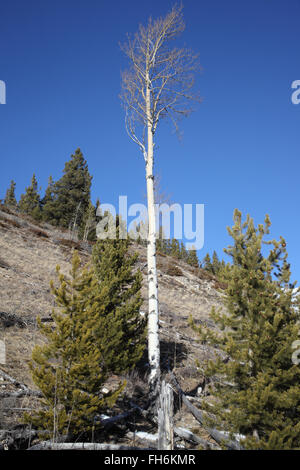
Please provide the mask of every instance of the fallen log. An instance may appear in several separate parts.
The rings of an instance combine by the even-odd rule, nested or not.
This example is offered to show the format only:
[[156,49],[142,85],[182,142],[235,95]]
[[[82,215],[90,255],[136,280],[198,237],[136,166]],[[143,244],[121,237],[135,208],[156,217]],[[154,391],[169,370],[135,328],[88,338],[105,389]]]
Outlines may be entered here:
[[169,370],[172,380],[183,402],[196,419],[204,428],[215,441],[222,446],[222,445],[229,449],[234,450],[243,450],[243,449],[239,442],[235,440],[231,440],[227,435],[222,432],[217,430],[217,429],[206,426],[204,418],[204,414],[189,401],[179,385],[175,376],[173,372]]
[[[187,396],[186,394],[186,398],[191,402],[194,402],[200,404],[204,402],[205,400],[205,398],[191,396]],[[206,404],[210,406],[212,409],[214,406],[214,404],[207,401],[206,400]]]
[[219,450],[222,448],[221,447],[210,442],[196,435],[189,430],[184,428],[179,427],[179,428],[175,427],[174,430],[174,434],[175,434],[179,437],[190,442],[201,445],[204,449],[215,450]]
[[24,444],[26,441],[30,442],[34,438],[38,437],[38,434],[40,434],[44,431],[39,431],[27,429],[22,429],[18,428],[16,429],[8,430],[0,429],[0,450],[6,450],[9,448],[18,448],[20,443]]
[[5,312],[0,312],[0,323],[6,328],[16,325],[22,328],[26,327],[27,325],[25,321],[20,317],[14,314],[9,313]]
[[103,426],[107,429],[113,426],[119,422],[127,418],[135,412],[136,412],[136,408],[134,408],[132,409],[115,416],[111,417],[104,417],[104,418],[100,416],[95,418],[95,422],[98,421],[100,421]]
[[24,390],[13,392],[6,391],[4,392],[0,392],[0,398],[10,398],[8,397],[14,398],[18,398],[26,396],[34,396],[39,398],[43,397],[42,396],[41,392],[33,390],[27,389],[29,390]]
[[[219,450],[222,448],[217,445],[210,442],[196,435],[189,430],[184,428],[178,427],[180,428],[174,427],[173,432],[178,437],[174,439],[174,443],[179,438],[181,440],[185,440],[192,443],[200,445],[205,449],[214,450]],[[133,440],[139,440],[147,443],[151,448],[157,448],[158,434],[151,434],[146,432],[139,431],[135,432],[127,432],[125,436]],[[175,443],[174,449],[178,448]]]
[[146,443],[149,447],[149,449],[155,450],[157,449],[158,435],[159,434],[152,434],[145,432],[141,431],[133,432],[130,431],[126,433],[126,438],[133,440],[135,444],[136,440],[144,443],[144,446]]
[[1,392],[0,395],[2,398],[11,396],[13,397],[17,397],[26,395],[30,395],[38,397],[42,397],[42,393],[31,389],[26,385],[22,383],[10,376],[6,373],[4,371],[0,370],[0,374],[3,378],[11,383],[22,390],[15,392]]
[[[10,313],[4,312],[0,312],[0,323],[4,328],[8,328],[15,325],[21,328],[25,328],[31,325],[35,326],[37,322],[35,318],[32,318],[22,317],[18,315]],[[49,322],[53,322],[54,321],[52,317],[41,317],[40,320],[43,323]]]
[[88,443],[84,442],[78,443],[54,443],[50,441],[44,441],[27,449],[28,450],[90,450],[134,450],[151,450],[148,448],[131,447],[129,446],[121,445],[105,443]]

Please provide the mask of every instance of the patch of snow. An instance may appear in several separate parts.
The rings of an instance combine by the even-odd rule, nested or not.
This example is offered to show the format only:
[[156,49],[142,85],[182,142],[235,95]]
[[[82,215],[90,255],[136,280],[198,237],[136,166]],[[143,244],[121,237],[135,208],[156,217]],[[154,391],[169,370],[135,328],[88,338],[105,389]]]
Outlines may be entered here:
[[111,417],[104,414],[101,414],[100,417],[101,420],[105,421],[106,419],[110,419]]
[[[246,439],[246,436],[241,434],[236,433],[238,434],[233,434],[233,437],[239,442],[244,439]],[[218,431],[226,437],[229,437],[230,439],[230,433],[226,431]]]
[[158,433],[152,434],[145,432],[139,431],[135,433],[135,436],[141,439],[145,439],[146,440],[151,441],[153,442],[158,440]]

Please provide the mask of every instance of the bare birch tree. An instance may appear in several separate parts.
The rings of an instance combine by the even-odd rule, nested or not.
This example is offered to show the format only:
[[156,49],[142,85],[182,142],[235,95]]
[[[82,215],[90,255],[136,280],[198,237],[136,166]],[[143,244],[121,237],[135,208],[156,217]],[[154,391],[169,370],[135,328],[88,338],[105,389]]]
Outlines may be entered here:
[[191,105],[192,101],[199,101],[198,95],[193,92],[195,72],[199,70],[198,56],[188,49],[176,47],[175,41],[184,30],[185,26],[182,14],[182,6],[175,5],[165,17],[154,20],[149,19],[147,26],[140,25],[136,34],[132,37],[128,35],[126,43],[121,46],[129,61],[129,68],[122,73],[122,90],[121,97],[125,110],[125,123],[127,132],[131,139],[137,144],[143,155],[145,161],[146,173],[148,217],[148,240],[147,247],[149,312],[148,317],[148,349],[150,369],[149,381],[151,402],[157,406],[160,386],[160,353],[158,327],[159,323],[158,288],[156,265],[156,230],[154,188],[154,138],[160,121],[165,118],[169,118],[177,131],[179,118],[190,114],[193,109]]

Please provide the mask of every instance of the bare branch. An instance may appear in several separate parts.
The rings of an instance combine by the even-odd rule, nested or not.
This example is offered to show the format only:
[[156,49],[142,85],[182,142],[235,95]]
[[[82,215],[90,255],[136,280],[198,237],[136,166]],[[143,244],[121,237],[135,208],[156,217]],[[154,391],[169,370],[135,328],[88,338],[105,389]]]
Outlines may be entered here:
[[[125,126],[127,133],[132,140],[138,145],[143,154],[145,161],[147,161],[147,154],[145,146],[145,133],[144,131],[142,141],[139,140],[135,132],[135,129],[133,124],[127,112],[126,111],[125,120]],[[145,125],[144,128],[145,130]]]
[[[182,117],[187,116],[193,111],[192,102],[200,102],[199,94],[193,92],[195,74],[200,71],[198,56],[188,49],[175,47],[170,47],[171,41],[176,40],[185,28],[182,12],[182,5],[175,5],[165,17],[153,21],[151,17],[146,26],[140,25],[136,34],[132,37],[128,36],[127,42],[120,47],[128,57],[130,64],[129,69],[122,73],[122,89],[121,98],[128,116],[130,114],[131,125],[125,128],[130,131],[130,138],[134,127],[134,136],[133,141],[143,150],[145,125],[150,124],[153,136],[157,129],[158,124],[161,119],[168,118],[178,132],[178,122]],[[146,89],[150,90],[151,101],[150,105],[151,113],[147,116],[146,110]],[[143,137],[136,137],[139,132]]]

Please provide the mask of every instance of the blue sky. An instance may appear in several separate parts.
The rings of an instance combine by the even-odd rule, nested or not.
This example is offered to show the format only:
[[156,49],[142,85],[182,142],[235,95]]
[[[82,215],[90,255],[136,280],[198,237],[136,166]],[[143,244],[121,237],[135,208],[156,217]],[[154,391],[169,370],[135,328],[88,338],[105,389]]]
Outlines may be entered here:
[[[230,240],[225,227],[232,224],[232,214],[235,207],[254,217],[256,223],[262,222],[267,212],[272,220],[272,237],[285,236],[294,279],[300,279],[300,268],[298,250],[300,234],[299,211],[299,151],[300,106],[291,103],[291,83],[300,78],[299,46],[300,42],[300,0],[255,0],[242,2],[238,0],[184,0],[186,29],[181,41],[199,53],[203,71],[197,82],[203,101],[196,112],[182,123],[183,140],[179,142],[169,126],[162,126],[157,135],[156,169],[161,174],[163,189],[178,203],[205,203],[205,245],[199,253],[200,258],[215,249],[220,256]],[[159,1],[43,0],[12,0],[1,4],[0,27],[0,79],[7,83],[7,104],[0,106],[1,199],[11,179],[16,179],[18,197],[29,183],[34,171],[43,192],[50,174],[57,180],[61,175],[64,164],[78,146],[82,149],[93,177],[92,196],[104,202],[116,204],[119,195],[128,195],[129,203],[144,202],[145,187],[143,159],[135,145],[129,140],[124,128],[124,115],[120,103],[120,73],[127,65],[118,44],[124,40],[127,32],[135,32],[139,23],[145,23],[148,17],[164,15],[175,2]]]

